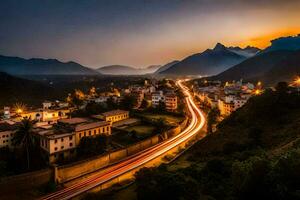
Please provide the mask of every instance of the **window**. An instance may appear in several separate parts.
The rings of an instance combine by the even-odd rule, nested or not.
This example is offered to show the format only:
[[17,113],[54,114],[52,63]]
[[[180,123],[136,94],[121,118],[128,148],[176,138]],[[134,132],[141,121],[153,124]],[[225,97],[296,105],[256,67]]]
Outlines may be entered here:
[[57,147],[55,147],[55,151],[57,151]]
[[107,127],[107,133],[109,131],[109,127],[107,125],[106,129]]
[[82,136],[82,133],[79,133],[79,138],[83,137]]
[[84,136],[86,136],[86,132],[84,132]]
[[55,139],[54,143],[57,143],[57,139]]
[[71,143],[68,145],[71,147],[74,145]]
[[69,136],[69,140],[72,140],[72,136]]
[[64,149],[64,146],[61,146],[61,149]]
[[61,138],[61,142],[65,141],[64,140],[64,138]]
[[96,128],[94,131],[94,134],[96,134]]
[[5,140],[2,142],[5,143]]

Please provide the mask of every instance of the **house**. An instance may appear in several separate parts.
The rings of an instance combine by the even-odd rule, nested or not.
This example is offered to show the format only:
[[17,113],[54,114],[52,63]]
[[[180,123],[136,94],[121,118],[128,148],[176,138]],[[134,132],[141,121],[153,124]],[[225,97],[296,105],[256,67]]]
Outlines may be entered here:
[[85,137],[89,137],[99,135],[111,135],[111,123],[106,121],[97,121],[99,122],[95,122],[80,124],[75,127],[76,146],[77,145],[79,145],[81,138]]
[[157,91],[153,93],[152,94],[152,105],[153,107],[157,107],[158,106],[160,102],[164,102],[165,99],[164,98],[163,91]]
[[75,156],[76,151],[75,150],[76,146],[75,137],[75,133],[73,132],[65,132],[61,130],[59,131],[61,132],[57,132],[52,129],[50,130],[45,130],[39,131],[37,132],[40,137],[40,146],[44,151],[49,163],[53,163],[59,160],[62,160],[66,158],[70,158],[74,156]]
[[113,123],[121,120],[128,119],[129,117],[129,111],[119,110],[114,110],[106,112],[105,112],[97,116],[95,116],[93,117],[99,118],[105,121],[107,121]]
[[176,95],[171,93],[172,94],[166,94],[165,97],[165,102],[166,110],[171,111],[175,111],[177,108],[177,97]]
[[38,129],[34,132],[39,136],[40,140],[40,146],[44,151],[49,163],[53,163],[59,160],[66,159],[70,158],[76,155],[76,149],[80,143],[80,140],[84,137],[93,137],[100,134],[109,135],[111,134],[111,123],[104,121],[95,121],[85,118],[73,118],[71,119],[62,119],[58,121],[56,128],[52,128],[47,130],[43,129]]

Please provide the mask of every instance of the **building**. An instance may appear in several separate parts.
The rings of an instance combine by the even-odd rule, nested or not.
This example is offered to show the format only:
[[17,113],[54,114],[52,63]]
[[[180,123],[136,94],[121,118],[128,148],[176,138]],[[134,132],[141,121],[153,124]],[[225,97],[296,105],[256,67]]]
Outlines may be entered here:
[[105,121],[107,121],[113,123],[121,120],[128,119],[129,117],[129,111],[119,110],[114,110],[106,112],[105,112],[98,116],[94,116],[95,118],[99,118]]
[[11,148],[13,146],[12,143],[13,138],[16,130],[17,128],[15,124],[16,123],[10,124],[4,121],[1,121],[0,124],[0,148],[6,147]]
[[166,94],[164,100],[165,98],[165,102],[166,110],[171,111],[173,111],[177,110],[177,96],[174,94]]
[[97,122],[87,123],[77,125],[75,128],[76,140],[76,145],[79,145],[81,138],[85,137],[89,137],[99,135],[111,135],[111,123],[106,121],[101,121]]
[[157,107],[158,106],[160,102],[164,102],[165,101],[163,93],[163,91],[157,91],[153,93],[152,94],[152,100],[151,102],[153,107]]
[[224,116],[228,116],[229,115],[236,110],[241,107],[246,103],[248,99],[239,97],[232,95],[228,95],[230,96],[225,96],[225,98],[223,99],[219,99],[218,102],[218,107],[220,111],[220,114]]
[[86,118],[74,118],[70,119],[62,119],[58,121],[56,129],[47,129],[49,130],[41,129],[37,129],[36,132],[40,139],[40,146],[44,151],[49,163],[53,163],[59,160],[67,159],[72,157],[76,155],[76,149],[80,143],[80,140],[84,137],[93,137],[101,134],[107,135],[111,135],[111,123],[104,121],[92,121]]
[[60,132],[56,132],[53,130],[44,130],[42,131],[38,131],[38,135],[40,136],[40,147],[44,150],[49,163],[53,163],[59,160],[61,160],[75,156],[76,151],[75,150],[76,147],[75,134],[74,132],[63,132],[65,131]]

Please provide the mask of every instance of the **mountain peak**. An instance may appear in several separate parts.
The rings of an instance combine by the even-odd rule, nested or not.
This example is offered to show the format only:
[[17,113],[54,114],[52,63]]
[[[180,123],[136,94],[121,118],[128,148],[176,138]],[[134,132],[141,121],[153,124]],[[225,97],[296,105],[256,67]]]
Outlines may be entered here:
[[219,43],[217,43],[213,50],[217,51],[221,50],[225,50],[226,48],[223,44]]

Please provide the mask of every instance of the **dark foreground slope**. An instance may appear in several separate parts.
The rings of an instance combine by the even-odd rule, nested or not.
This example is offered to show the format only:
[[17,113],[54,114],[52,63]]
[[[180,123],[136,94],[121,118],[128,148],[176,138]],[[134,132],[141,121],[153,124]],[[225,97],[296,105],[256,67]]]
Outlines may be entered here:
[[0,72],[0,86],[1,90],[0,97],[0,106],[13,104],[17,102],[21,102],[30,105],[35,105],[39,104],[44,100],[48,99],[52,99],[56,97],[54,89],[39,82],[35,81],[28,80],[12,76],[3,72]]
[[288,94],[282,88],[282,92],[276,92],[268,91],[263,95],[251,99],[245,106],[223,121],[219,126],[219,130],[196,144],[187,152],[188,160],[191,164],[187,167],[175,168],[164,166],[158,168],[144,169],[137,173],[136,190],[138,199],[257,199],[299,199],[300,177],[299,169],[300,169],[300,130],[300,96],[296,93]]

